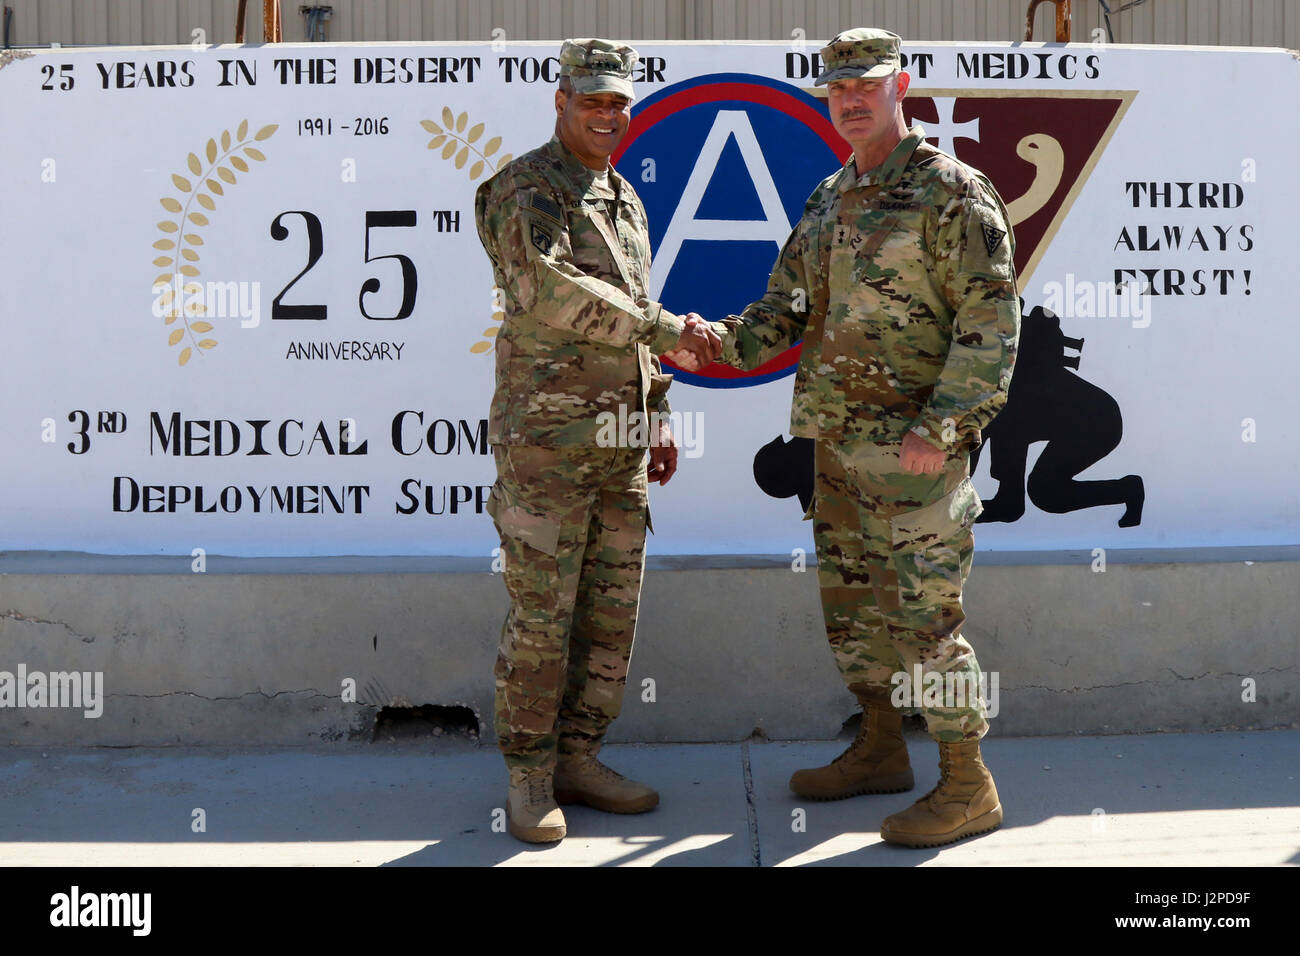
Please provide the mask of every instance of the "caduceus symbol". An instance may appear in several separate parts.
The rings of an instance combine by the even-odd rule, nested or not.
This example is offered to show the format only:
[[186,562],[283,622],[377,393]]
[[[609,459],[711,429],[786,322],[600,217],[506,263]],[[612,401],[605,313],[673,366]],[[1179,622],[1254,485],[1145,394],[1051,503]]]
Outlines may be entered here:
[[[1007,213],[1013,227],[1025,221],[1043,208],[1059,186],[1064,174],[1064,151],[1058,140],[1045,133],[1040,132],[1023,136],[1016,145],[1015,154],[1035,167],[1034,178],[1026,192],[1007,203]],[[979,142],[979,118],[955,123],[953,116],[956,97],[933,97],[932,101],[938,117],[938,122],[924,122],[928,140],[936,140],[938,148],[952,155],[957,156],[955,142],[960,137]]]

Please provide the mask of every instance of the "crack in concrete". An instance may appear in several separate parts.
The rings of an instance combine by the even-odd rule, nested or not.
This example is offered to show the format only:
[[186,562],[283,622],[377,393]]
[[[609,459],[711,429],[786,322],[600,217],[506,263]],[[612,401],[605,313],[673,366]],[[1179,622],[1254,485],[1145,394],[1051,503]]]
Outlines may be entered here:
[[1265,668],[1253,673],[1246,673],[1226,672],[1220,673],[1206,672],[1198,676],[1185,677],[1171,668],[1164,668],[1181,680],[1198,680],[1208,677],[1235,677],[1239,678],[1246,677],[1253,678],[1259,674],[1276,673],[1294,670],[1294,667],[1285,667]]
[[237,696],[229,697],[212,697],[188,691],[175,691],[158,694],[107,694],[105,698],[137,698],[156,699],[174,696],[188,696],[209,701],[238,701],[246,697],[259,695],[268,700],[287,694],[300,694],[309,693],[317,697],[322,697],[328,699],[337,699],[336,695],[323,693],[313,687],[305,689],[281,691],[269,694],[260,690],[247,692]]
[[[53,625],[62,627],[83,643],[94,643],[98,638],[94,635],[85,635],[66,623],[61,621],[44,619],[37,617],[26,615],[14,609],[8,609],[0,613],[0,619],[8,619],[28,623]],[[115,640],[127,637],[140,638],[135,632],[114,633],[111,638]]]
[[[1086,686],[1056,687],[1029,684],[1008,686],[1004,690],[1011,691],[1026,689],[1038,689],[1061,693],[1076,693],[1096,690],[1157,684],[1169,682],[1154,679],[1112,684],[1098,684]],[[1276,667],[1261,669],[1252,673],[1241,673],[1227,672],[1219,673],[1209,672],[1194,676],[1182,676],[1171,668],[1164,668],[1179,681],[1194,681],[1209,678],[1253,678],[1264,674],[1289,672],[1296,669],[1293,667]]]
[[751,851],[751,864],[756,867],[761,867],[761,849],[758,830],[757,815],[752,778],[749,741],[743,741],[742,746],[742,759],[743,781],[745,790],[747,819]]

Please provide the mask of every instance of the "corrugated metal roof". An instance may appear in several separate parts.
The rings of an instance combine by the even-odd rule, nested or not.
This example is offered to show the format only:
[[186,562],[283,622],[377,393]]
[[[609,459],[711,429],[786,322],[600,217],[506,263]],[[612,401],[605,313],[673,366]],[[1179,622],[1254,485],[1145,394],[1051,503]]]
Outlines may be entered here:
[[[494,34],[507,40],[556,40],[569,36],[607,36],[636,40],[825,40],[843,28],[865,25],[884,26],[911,40],[1014,40],[1022,38],[1028,0],[463,0],[334,0],[326,29],[330,41],[491,40]],[[233,42],[237,0],[6,0],[13,13],[10,40],[14,46],[83,45],[137,45]],[[1111,17],[1116,42],[1300,47],[1300,0],[1148,0]],[[1087,42],[1104,35],[1102,5],[1094,0],[1073,0],[1074,41]],[[307,38],[307,19],[300,9],[313,5],[294,1],[283,4],[284,40],[301,42]],[[1052,39],[1053,6],[1045,3],[1037,13],[1035,39]],[[261,40],[260,1],[250,0],[248,40]],[[1111,9],[1119,9],[1127,0],[1108,0]]]

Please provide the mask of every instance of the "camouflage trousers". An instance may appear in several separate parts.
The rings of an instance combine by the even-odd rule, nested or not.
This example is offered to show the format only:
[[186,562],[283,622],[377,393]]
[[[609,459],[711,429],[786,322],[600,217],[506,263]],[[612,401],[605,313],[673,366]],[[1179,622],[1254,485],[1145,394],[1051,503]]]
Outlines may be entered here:
[[[962,589],[972,566],[974,540],[971,526],[983,507],[969,480],[968,455],[949,456],[941,472],[916,476],[900,470],[901,443],[856,442],[848,444],[819,439],[816,443],[814,533],[819,564],[818,575],[828,640],[845,683],[892,694],[895,701],[920,707],[932,737],[945,743],[980,739],[987,731],[986,708],[977,691],[981,675],[974,651],[960,632],[963,624]],[[894,676],[907,674],[907,684]]]
[[504,626],[495,667],[495,730],[508,767],[554,769],[557,753],[596,755],[606,729],[620,711],[637,618],[648,516],[645,450],[636,448],[510,446],[494,447],[498,475],[489,504],[501,541],[505,582],[511,604]]

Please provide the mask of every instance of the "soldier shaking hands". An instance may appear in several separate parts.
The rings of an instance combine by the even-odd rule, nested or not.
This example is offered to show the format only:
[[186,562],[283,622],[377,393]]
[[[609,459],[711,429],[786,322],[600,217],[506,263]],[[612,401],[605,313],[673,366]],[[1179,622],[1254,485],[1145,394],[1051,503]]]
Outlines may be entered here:
[[[632,186],[608,161],[629,128],[635,50],[600,38],[564,41],[558,89],[554,92],[555,134],[549,142],[515,159],[477,190],[476,225],[504,300],[506,317],[495,344],[495,389],[488,425],[498,476],[488,505],[500,537],[510,604],[496,662],[495,730],[509,773],[508,830],[527,842],[550,842],[567,835],[560,804],[578,802],[612,813],[637,813],[657,806],[657,791],[623,777],[596,759],[604,734],[620,710],[636,623],[648,518],[647,481],[668,482],[677,468],[677,446],[667,425],[669,376],[656,356],[671,349],[706,365],[721,354],[718,331],[695,316],[679,317],[649,299],[650,242],[645,211]],[[646,443],[598,441],[603,415],[652,423]]]
[[[969,479],[969,457],[985,426],[1005,403],[1020,331],[1013,237],[1004,205],[986,175],[928,144],[922,126],[907,127],[901,106],[911,78],[900,69],[900,37],[882,29],[855,29],[840,34],[820,51],[830,120],[853,151],[845,165],[817,186],[776,262],[764,297],[723,322],[723,362],[754,369],[802,339],[790,424],[791,434],[815,440],[814,527],[820,590],[829,642],[843,679],[865,708],[860,731],[850,748],[827,767],[797,771],[790,788],[806,798],[827,799],[910,790],[915,784],[901,730],[900,706],[919,706],[940,751],[941,782],[913,806],[881,822],[883,840],[914,847],[936,846],[993,829],[1003,821],[1000,799],[979,747],[988,727],[975,651],[963,635],[962,590],[974,558],[972,524],[983,507]],[[921,692],[919,676],[941,677],[941,699]]]

